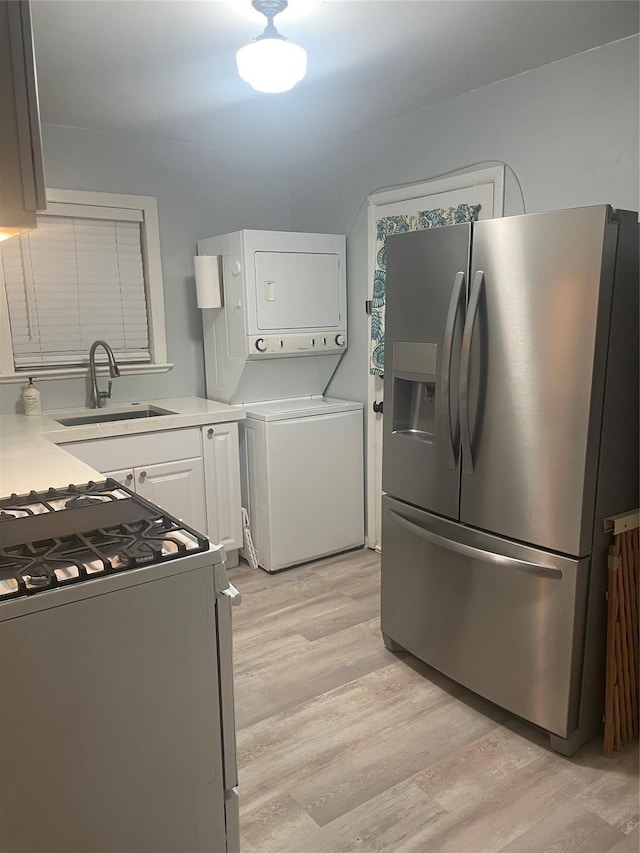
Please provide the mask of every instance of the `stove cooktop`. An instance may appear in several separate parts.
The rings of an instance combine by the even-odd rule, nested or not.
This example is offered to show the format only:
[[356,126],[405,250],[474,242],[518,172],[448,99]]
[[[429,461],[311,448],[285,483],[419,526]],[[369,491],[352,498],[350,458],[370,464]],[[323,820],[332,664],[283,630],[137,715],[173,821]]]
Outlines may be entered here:
[[22,495],[0,500],[0,601],[39,592],[208,550],[208,539],[161,509],[110,478],[104,481]]

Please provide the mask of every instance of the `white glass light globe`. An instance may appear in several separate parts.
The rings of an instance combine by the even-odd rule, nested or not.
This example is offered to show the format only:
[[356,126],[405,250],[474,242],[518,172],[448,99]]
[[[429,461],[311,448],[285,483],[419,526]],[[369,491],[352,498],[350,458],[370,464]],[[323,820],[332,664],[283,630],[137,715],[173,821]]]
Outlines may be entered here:
[[256,90],[265,93],[278,93],[288,91],[305,76],[307,64],[307,54],[303,48],[282,38],[260,38],[239,49],[236,54],[236,59],[239,76]]

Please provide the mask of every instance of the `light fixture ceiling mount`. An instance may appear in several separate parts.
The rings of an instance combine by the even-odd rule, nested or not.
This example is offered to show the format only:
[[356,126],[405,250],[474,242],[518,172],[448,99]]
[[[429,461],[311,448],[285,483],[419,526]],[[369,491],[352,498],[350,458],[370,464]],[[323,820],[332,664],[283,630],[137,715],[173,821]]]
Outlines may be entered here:
[[307,58],[306,51],[301,47],[289,41],[280,34],[273,23],[273,18],[289,6],[287,0],[252,0],[253,7],[267,18],[267,25],[263,33],[255,38],[251,43],[239,49],[235,55],[239,76],[258,91],[268,93],[278,93],[290,90],[298,82],[303,78],[306,72]]
[[252,0],[252,6],[259,12],[265,15],[269,20],[268,26],[271,26],[273,17],[286,9],[288,5],[288,0]]

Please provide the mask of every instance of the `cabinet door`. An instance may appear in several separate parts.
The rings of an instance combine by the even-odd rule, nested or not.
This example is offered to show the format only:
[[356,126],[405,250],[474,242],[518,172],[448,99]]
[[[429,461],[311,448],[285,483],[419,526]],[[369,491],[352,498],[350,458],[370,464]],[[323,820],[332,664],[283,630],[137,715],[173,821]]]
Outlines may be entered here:
[[205,493],[204,486],[203,465],[200,457],[180,461],[148,465],[134,469],[135,491],[152,502],[202,533],[206,531]]
[[124,469],[106,472],[102,472],[105,478],[111,478],[131,489],[135,489],[134,484],[134,474],[133,469],[129,468],[128,469]]
[[242,547],[242,533],[238,429],[237,423],[225,423],[203,428],[203,447],[204,465],[207,487],[207,513],[209,538],[216,544],[222,544],[228,550],[234,550]]
[[2,153],[2,169],[0,193],[0,215],[1,229],[5,237],[36,227],[36,210],[46,209],[46,197],[34,57],[29,4],[25,2],[0,2],[0,114],[2,118],[0,125],[0,149]]

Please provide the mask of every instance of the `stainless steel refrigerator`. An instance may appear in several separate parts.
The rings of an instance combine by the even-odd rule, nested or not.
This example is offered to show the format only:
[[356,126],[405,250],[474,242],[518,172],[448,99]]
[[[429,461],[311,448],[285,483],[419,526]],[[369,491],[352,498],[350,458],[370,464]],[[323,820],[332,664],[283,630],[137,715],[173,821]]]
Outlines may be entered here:
[[599,730],[603,707],[607,536],[603,529],[603,518],[638,506],[638,215],[604,205],[455,225],[396,235],[387,239],[387,292],[385,341],[381,627],[386,645],[393,650],[404,649],[484,697],[548,731],[554,749],[569,755]]

